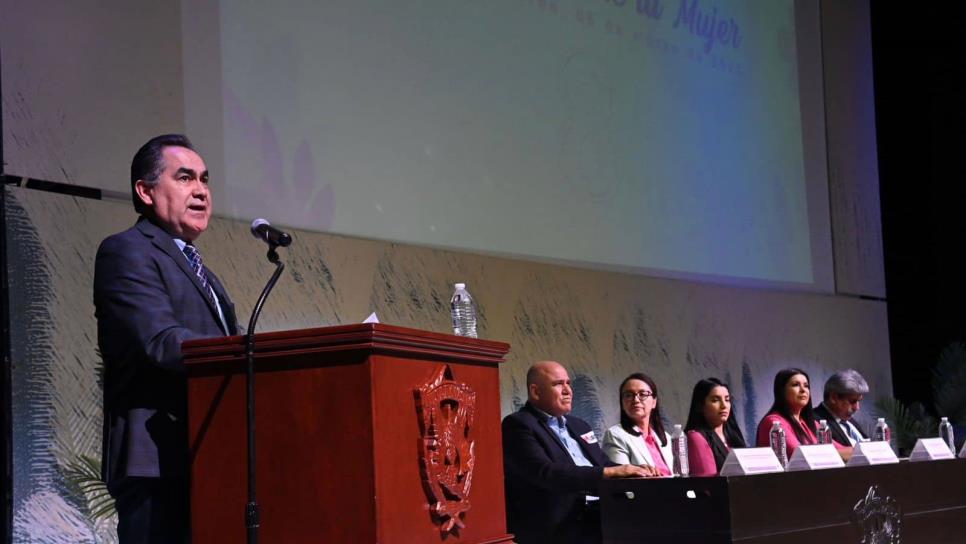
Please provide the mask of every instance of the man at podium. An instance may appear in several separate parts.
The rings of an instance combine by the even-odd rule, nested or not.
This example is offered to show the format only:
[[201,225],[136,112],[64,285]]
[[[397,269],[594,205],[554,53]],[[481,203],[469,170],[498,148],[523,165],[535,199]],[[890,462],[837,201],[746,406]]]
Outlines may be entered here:
[[527,374],[528,401],[521,410],[504,418],[502,425],[508,527],[520,544],[541,543],[595,543],[601,540],[599,501],[596,495],[599,483],[604,478],[655,476],[649,469],[632,465],[613,465],[604,454],[591,427],[578,417],[568,416],[572,408],[573,393],[569,376],[565,368],[557,362],[543,361],[531,366]]
[[202,264],[201,255],[192,243],[206,230],[212,211],[207,167],[184,135],[163,135],[152,139],[139,149],[131,164],[132,201],[140,216],[133,227],[105,239],[98,249],[95,266],[94,291],[99,346],[104,362],[104,422],[102,474],[114,499],[119,517],[118,534],[121,544],[186,542],[188,531],[188,492],[187,385],[180,344],[186,340],[236,334],[234,306],[217,278]]

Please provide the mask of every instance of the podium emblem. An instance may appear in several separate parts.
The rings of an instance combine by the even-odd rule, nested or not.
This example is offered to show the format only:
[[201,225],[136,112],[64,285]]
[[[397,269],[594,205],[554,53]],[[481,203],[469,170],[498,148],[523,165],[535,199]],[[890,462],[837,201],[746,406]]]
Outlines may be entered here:
[[417,388],[414,392],[421,433],[420,446],[420,460],[423,485],[428,499],[431,516],[443,534],[451,533],[458,535],[459,530],[465,527],[464,516],[471,507],[469,497],[475,460],[474,441],[471,436],[473,426],[476,396],[474,390],[467,384],[455,381],[450,366],[444,364],[439,367],[429,382]]
[[862,537],[861,544],[899,544],[901,537],[901,513],[898,503],[891,497],[880,494],[879,486],[873,485],[869,489],[865,498],[857,502],[853,509],[852,516],[853,522],[858,524]]

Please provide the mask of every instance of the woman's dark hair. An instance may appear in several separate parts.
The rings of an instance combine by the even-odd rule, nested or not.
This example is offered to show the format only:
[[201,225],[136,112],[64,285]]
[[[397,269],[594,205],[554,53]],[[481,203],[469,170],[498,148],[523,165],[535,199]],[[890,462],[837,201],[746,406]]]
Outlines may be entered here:
[[742,448],[747,446],[737,422],[733,398],[731,412],[728,419],[724,425],[723,431],[728,444],[726,445],[714,431],[709,424],[704,414],[704,405],[707,398],[715,387],[723,387],[731,392],[729,386],[716,378],[712,377],[698,381],[694,387],[685,431],[695,431],[702,435],[710,446],[714,457],[717,470],[720,471],[728,454],[729,448]]
[[132,200],[136,213],[144,214],[146,209],[137,194],[135,187],[137,181],[143,180],[149,185],[155,185],[164,168],[163,159],[163,151],[165,147],[181,147],[194,150],[192,144],[188,138],[181,134],[165,134],[153,138],[144,144],[137,152],[132,160],[130,180],[132,195]]
[[[783,417],[791,426],[800,443],[805,444],[813,444],[813,439],[807,434],[805,430],[793,417],[785,395],[785,388],[792,377],[801,373],[811,385],[809,375],[803,370],[796,368],[788,368],[779,371],[775,377],[773,390],[774,396],[774,402],[766,415],[775,413]],[[810,394],[808,403],[802,409],[799,418],[811,431],[814,436],[816,432],[816,423],[813,411]]]
[[639,436],[642,434],[634,429],[635,423],[625,412],[623,408],[623,388],[628,381],[633,380],[639,380],[644,382],[650,387],[655,401],[655,405],[649,416],[649,421],[650,427],[654,430],[657,435],[662,447],[667,445],[666,433],[664,427],[661,417],[658,399],[658,389],[653,379],[643,373],[633,373],[624,379],[621,383],[618,392],[618,397],[620,408],[620,424],[623,429],[632,435]]

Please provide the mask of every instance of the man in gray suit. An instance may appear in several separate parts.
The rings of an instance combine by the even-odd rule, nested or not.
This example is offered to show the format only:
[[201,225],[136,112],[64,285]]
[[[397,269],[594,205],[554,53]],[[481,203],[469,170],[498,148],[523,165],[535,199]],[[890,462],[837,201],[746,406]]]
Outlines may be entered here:
[[212,213],[207,166],[184,135],[163,135],[152,139],[137,151],[131,166],[132,201],[140,216],[133,227],[105,239],[98,249],[95,266],[94,291],[99,346],[104,362],[104,423],[102,473],[115,502],[119,518],[118,533],[121,544],[186,542],[188,535],[188,444],[186,414],[187,385],[181,349],[184,340],[236,334],[236,320],[233,304],[218,279],[202,264],[200,254],[192,243],[206,230]]
[[850,419],[859,411],[861,402],[869,391],[869,387],[863,376],[855,370],[848,369],[833,374],[827,381],[824,388],[823,403],[814,409],[814,416],[816,420],[825,419],[829,426],[833,440],[843,446],[850,447],[867,437],[864,431]]

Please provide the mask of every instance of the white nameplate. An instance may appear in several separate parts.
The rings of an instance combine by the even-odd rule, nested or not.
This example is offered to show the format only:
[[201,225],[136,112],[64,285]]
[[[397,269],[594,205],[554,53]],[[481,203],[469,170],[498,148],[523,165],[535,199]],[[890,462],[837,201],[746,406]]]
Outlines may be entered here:
[[947,443],[941,438],[930,438],[926,439],[918,439],[909,457],[909,461],[929,461],[943,459],[951,459],[955,458]]
[[797,448],[789,461],[786,471],[813,470],[835,468],[843,468],[845,464],[835,448],[832,444],[820,444],[818,445],[802,445]]
[[764,447],[756,448],[739,448],[731,450],[722,467],[720,476],[733,476],[780,472],[785,471],[771,448]]
[[846,466],[856,466],[898,463],[898,459],[888,442],[882,441],[858,442],[853,450],[853,453]]

